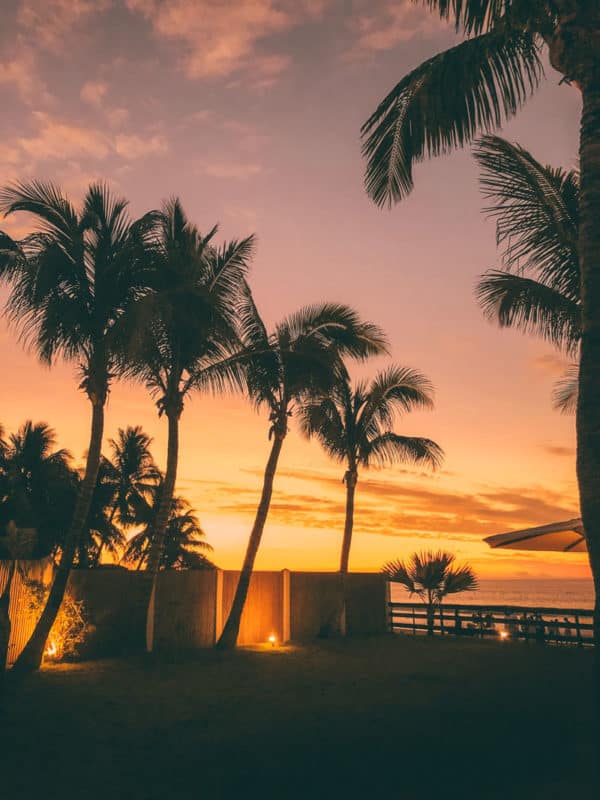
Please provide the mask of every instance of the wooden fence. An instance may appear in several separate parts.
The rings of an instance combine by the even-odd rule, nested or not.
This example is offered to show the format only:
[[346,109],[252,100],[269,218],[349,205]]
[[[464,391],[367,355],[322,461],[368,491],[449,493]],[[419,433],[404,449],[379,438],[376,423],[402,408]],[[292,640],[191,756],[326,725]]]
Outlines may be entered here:
[[[242,645],[261,644],[274,635],[278,642],[311,640],[327,631],[342,599],[339,573],[282,572],[255,572],[251,579],[246,605],[242,617],[238,642]],[[154,609],[154,648],[160,650],[184,650],[213,646],[220,634],[229,612],[240,572],[216,570],[162,571],[159,576]],[[145,643],[147,586],[142,572],[117,567],[102,567],[88,570],[72,570],[67,588],[69,594],[82,602],[89,630],[79,652],[82,658],[116,655],[143,648]],[[346,630],[349,635],[381,634],[387,631],[385,578],[378,574],[353,573],[348,576],[347,593]],[[35,620],[29,609],[26,585],[19,573],[14,579],[11,592],[10,611],[12,625],[8,663],[13,664],[31,634]],[[41,562],[20,562],[22,574],[50,586],[53,573],[51,561]],[[4,585],[8,567],[0,561],[0,591]]]
[[[540,643],[585,645],[593,645],[593,611],[589,609],[577,609],[491,605],[461,605],[441,604],[435,608],[433,623],[433,634],[475,636],[483,638],[492,637],[506,639],[534,640]],[[419,634],[428,633],[427,610],[425,604],[388,602],[389,630]]]

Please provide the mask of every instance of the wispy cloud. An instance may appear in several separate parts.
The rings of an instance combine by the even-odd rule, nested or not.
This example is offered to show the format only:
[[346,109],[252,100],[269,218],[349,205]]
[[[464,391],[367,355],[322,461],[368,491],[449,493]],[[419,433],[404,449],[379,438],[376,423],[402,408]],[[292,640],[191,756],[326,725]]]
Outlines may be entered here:
[[21,0],[17,16],[17,24],[37,46],[53,51],[62,52],[64,40],[76,29],[89,22],[92,18],[109,10],[113,4],[111,0]]
[[168,151],[168,143],[164,135],[156,134],[146,138],[141,137],[135,134],[122,134],[115,138],[114,148],[116,153],[120,156],[127,159],[132,160],[144,157],[150,155],[163,154]]
[[263,52],[259,47],[264,39],[320,16],[324,3],[306,0],[230,0],[226,3],[221,0],[125,0],[129,9],[144,16],[150,23],[156,35],[166,40],[183,44],[184,52],[183,65],[189,78],[210,78],[230,76],[243,69],[246,77],[266,81],[272,80],[289,65],[289,57],[284,53]]
[[108,84],[100,80],[95,81],[87,81],[82,87],[80,91],[80,96],[83,101],[97,108],[101,106],[108,90]]

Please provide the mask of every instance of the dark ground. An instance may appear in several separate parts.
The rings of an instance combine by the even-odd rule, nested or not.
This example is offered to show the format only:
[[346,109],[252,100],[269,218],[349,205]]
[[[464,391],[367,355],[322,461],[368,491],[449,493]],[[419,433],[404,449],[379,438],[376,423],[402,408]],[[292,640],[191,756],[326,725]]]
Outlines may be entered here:
[[528,798],[597,798],[589,776],[592,755],[590,696],[592,653],[566,647],[545,648],[534,644],[398,636],[373,639],[359,639],[295,648],[243,650],[228,655],[209,651],[176,659],[172,656],[101,661],[47,668],[18,687],[9,688],[0,736],[0,797],[25,799],[154,798],[403,798]]

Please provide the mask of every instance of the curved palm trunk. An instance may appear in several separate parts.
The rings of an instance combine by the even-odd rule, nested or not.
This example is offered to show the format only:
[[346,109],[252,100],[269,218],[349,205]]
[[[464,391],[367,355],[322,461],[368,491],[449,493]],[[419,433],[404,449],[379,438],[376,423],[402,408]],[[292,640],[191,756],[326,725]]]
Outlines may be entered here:
[[104,402],[92,401],[92,425],[85,473],[77,499],[71,524],[64,541],[55,577],[45,606],[30,639],[18,658],[13,668],[17,672],[30,672],[38,669],[41,663],[47,639],[60,608],[73,562],[89,512],[96,484],[99,467],[104,424]]
[[[105,545],[105,541],[101,540],[94,562],[93,566],[96,567],[100,564],[101,560],[102,553]],[[113,505],[109,518],[109,526],[112,525],[113,520],[116,513],[117,507],[117,501]]]
[[600,722],[600,494],[598,490],[598,478],[600,474],[600,172],[600,65],[596,65],[596,76],[582,89],[583,99],[580,140],[580,165],[581,181],[579,239],[578,243],[581,275],[582,321],[582,333],[577,418],[577,470],[582,518],[586,534],[589,558],[595,589],[594,629],[596,666],[595,671],[596,703],[599,726]]
[[148,601],[146,615],[146,651],[151,652],[153,648],[154,632],[154,611],[158,574],[165,544],[167,524],[171,509],[177,475],[179,442],[179,414],[167,412],[168,424],[168,438],[167,461],[165,476],[161,491],[160,500],[157,512],[151,526],[149,535],[150,549],[145,572],[149,583],[148,592]]
[[263,488],[253,527],[251,533],[232,606],[226,623],[217,644],[219,649],[230,649],[236,646],[243,611],[256,556],[258,551],[269,511],[273,488],[274,478],[285,434],[275,434],[271,451],[264,474]]

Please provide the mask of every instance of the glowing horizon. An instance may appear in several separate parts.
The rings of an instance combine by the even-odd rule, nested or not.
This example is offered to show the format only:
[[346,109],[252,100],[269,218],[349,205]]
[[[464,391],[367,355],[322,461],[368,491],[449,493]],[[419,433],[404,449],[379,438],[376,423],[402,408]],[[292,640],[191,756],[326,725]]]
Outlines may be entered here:
[[[1,37],[0,90],[6,111],[0,123],[0,183],[32,177],[55,180],[76,198],[90,179],[102,178],[131,200],[131,214],[140,215],[176,192],[201,230],[221,221],[220,239],[258,233],[259,247],[250,278],[258,306],[269,324],[304,304],[326,300],[346,302],[386,330],[392,343],[392,362],[421,369],[436,385],[436,410],[406,416],[397,431],[432,437],[446,450],[447,460],[437,475],[400,467],[360,474],[350,568],[371,570],[417,549],[445,547],[471,563],[482,577],[588,577],[586,555],[492,551],[482,541],[483,536],[579,516],[574,455],[574,419],[557,414],[551,407],[552,384],[566,363],[550,346],[486,322],[472,295],[477,275],[497,263],[493,225],[483,217],[475,164],[468,150],[418,166],[413,195],[389,212],[376,209],[363,192],[358,128],[384,94],[412,66],[453,42],[454,34],[424,9],[408,3],[356,2],[351,15],[335,0],[193,3],[188,0],[85,0],[74,11],[65,0],[10,0]],[[236,569],[241,563],[268,455],[267,422],[240,397],[194,397],[182,417],[178,489],[196,509],[219,566]],[[293,430],[285,443],[270,515],[256,568],[337,569],[344,510],[343,468],[330,462],[315,443],[308,444]],[[79,464],[87,444],[90,412],[70,367],[61,364],[49,372],[23,351],[3,319],[0,328],[0,350],[4,371],[0,420],[9,432],[29,418],[49,423]],[[549,69],[542,89],[504,132],[544,162],[572,167],[576,163],[579,97]],[[142,386],[115,383],[107,406],[105,442],[121,427],[139,424],[154,438],[154,459],[164,468],[167,429]],[[0,221],[0,228],[18,237],[30,230],[26,219]],[[381,358],[355,369],[356,375],[372,374],[389,362]],[[20,46],[8,49],[9,36]]]

